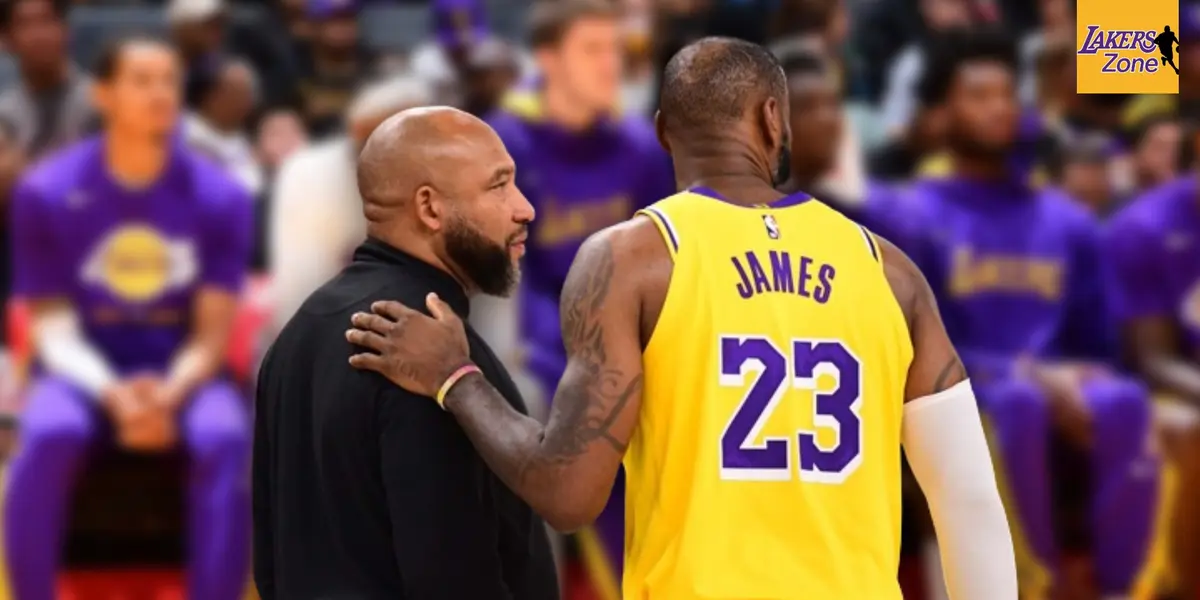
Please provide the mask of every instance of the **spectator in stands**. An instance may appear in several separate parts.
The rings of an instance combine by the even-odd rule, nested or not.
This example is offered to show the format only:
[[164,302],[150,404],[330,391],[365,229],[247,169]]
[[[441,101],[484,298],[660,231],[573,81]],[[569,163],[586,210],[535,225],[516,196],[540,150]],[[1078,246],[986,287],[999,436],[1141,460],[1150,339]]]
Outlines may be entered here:
[[[783,60],[794,54],[816,54],[822,56],[825,62],[829,63],[840,103],[847,86],[847,71],[845,62],[839,58],[842,54],[839,44],[845,40],[845,12],[841,0],[804,0],[799,3],[801,12],[796,16],[803,17],[803,29],[794,29],[792,35],[777,42],[771,46],[772,52]],[[849,119],[845,111],[839,111],[840,118],[843,122],[838,129],[837,156],[835,161],[819,179],[821,189],[840,197],[845,204],[859,204],[867,194],[867,187],[865,158],[855,123]]]
[[430,5],[434,34],[434,40],[419,46],[413,53],[411,66],[417,74],[439,85],[457,82],[468,67],[471,49],[492,35],[487,23],[486,6],[484,0],[434,0]]
[[1090,135],[1086,135],[1065,145],[1056,158],[1057,164],[1052,165],[1051,176],[1063,191],[1086,207],[1094,216],[1101,218],[1107,217],[1117,206],[1109,171],[1111,156],[1111,148],[1107,138]]
[[897,55],[889,68],[886,87],[881,107],[884,121],[890,135],[901,136],[913,120],[917,104],[917,86],[925,70],[927,41],[945,33],[968,27],[973,22],[969,0],[920,0],[919,8],[925,30],[920,38],[912,42]]
[[651,35],[653,23],[653,8],[651,0],[624,0],[623,34],[625,46],[624,59],[624,73],[620,104],[623,109],[631,114],[652,115],[658,99],[654,97],[657,75],[653,67],[651,49]]
[[302,59],[302,73],[300,90],[301,112],[313,137],[322,137],[333,133],[342,125],[345,112],[359,86],[376,74],[376,55],[360,41],[358,22],[359,0],[307,0],[307,13],[313,27],[313,34]]
[[257,197],[265,187],[264,174],[247,133],[248,119],[255,108],[258,97],[258,84],[252,68],[245,62],[220,58],[207,68],[193,73],[186,86],[187,105],[195,108],[185,116],[184,128],[185,138],[192,148],[211,157],[242,183],[253,196]]
[[1033,100],[1030,104],[1037,107],[1045,119],[1053,121],[1061,118],[1070,103],[1074,100],[1076,73],[1074,38],[1068,40],[1058,39],[1047,40],[1036,48],[1037,54],[1032,57],[1035,62]]
[[[21,77],[0,94],[0,118],[15,126],[19,147],[30,161],[86,135],[95,124],[89,95],[90,79],[72,63],[67,46],[68,28],[64,17],[68,4],[62,0],[11,0],[0,5],[0,17],[7,49],[16,57]],[[0,178],[12,178],[13,174],[0,174]]]
[[0,461],[7,457],[7,443],[8,432],[4,432],[5,420],[13,416],[18,406],[17,382],[20,377],[19,366],[6,348],[9,339],[7,305],[11,287],[11,265],[12,259],[11,238],[11,225],[9,221],[9,201],[15,179],[23,166],[24,158],[16,137],[16,127],[0,118]]
[[1131,142],[1133,148],[1132,165],[1136,189],[1140,192],[1147,191],[1175,179],[1179,173],[1181,155],[1183,147],[1183,127],[1176,117],[1166,114],[1160,114],[1146,119],[1134,129]]
[[880,180],[891,181],[910,179],[918,174],[918,170],[926,159],[942,151],[945,139],[944,132],[944,116],[940,106],[928,104],[918,97],[913,120],[904,131],[888,140],[871,154],[868,164],[868,170],[872,176]]
[[1192,65],[1180,71],[1180,115],[1193,120],[1200,119],[1200,69],[1195,69],[1195,65],[1200,64],[1200,4],[1189,2],[1181,6],[1180,23],[1180,50],[1179,65]]
[[292,155],[307,145],[308,139],[301,119],[295,111],[287,109],[276,109],[266,112],[259,120],[257,131],[257,157],[267,171],[267,180],[272,180],[279,167]]
[[797,49],[780,59],[788,79],[792,136],[790,179],[784,185],[782,191],[789,193],[804,191],[840,209],[847,209],[847,201],[822,187],[822,179],[834,166],[837,156],[838,141],[841,136],[843,120],[839,83],[830,61],[821,53]]
[[256,230],[254,255],[252,261],[252,269],[257,273],[265,272],[268,267],[269,229],[273,215],[272,204],[274,197],[274,187],[280,168],[289,158],[308,144],[308,137],[302,121],[295,111],[288,109],[275,109],[267,112],[259,119],[256,138],[256,159],[262,167],[266,185],[260,194],[255,204],[256,208],[255,218]]
[[1196,435],[1196,407],[1200,406],[1200,219],[1196,210],[1200,193],[1200,181],[1194,171],[1154,189],[1134,201],[1111,219],[1105,237],[1106,257],[1112,268],[1115,311],[1121,329],[1126,360],[1164,397],[1159,410],[1172,427],[1166,428],[1165,444],[1168,455],[1175,457],[1180,485],[1194,495],[1181,498],[1171,516],[1174,532],[1171,549],[1181,584],[1178,598],[1191,598],[1200,593],[1200,574],[1193,566],[1200,563],[1200,503],[1196,502],[1200,481],[1200,442]]
[[13,203],[15,250],[14,294],[31,303],[33,340],[38,363],[21,418],[21,446],[10,467],[4,510],[4,553],[17,599],[46,600],[55,597],[55,582],[72,486],[93,452],[114,442],[130,451],[155,452],[178,445],[190,459],[186,482],[189,505],[188,598],[237,600],[245,589],[250,544],[247,474],[251,438],[247,403],[235,385],[220,376],[249,257],[252,205],[243,188],[209,161],[200,159],[170,135],[178,120],[182,74],[176,51],[156,41],[129,40],[117,45],[97,63],[95,98],[106,130],[46,159],[21,179]]
[[355,175],[355,160],[363,144],[375,128],[390,116],[402,110],[434,103],[435,97],[432,85],[421,77],[404,75],[370,86],[359,93],[345,115],[347,134],[299,151],[280,167],[272,201],[268,259],[273,280],[274,294],[273,330],[277,332],[291,317],[308,295],[347,264],[354,250],[365,239],[365,223]]
[[[11,239],[9,217],[9,202],[16,179],[25,166],[25,158],[19,146],[16,127],[5,119],[0,118],[0,234],[0,274],[0,302],[8,298],[10,289],[11,248],[9,243]],[[0,346],[3,346],[7,338],[4,334],[7,321],[0,321]],[[4,306],[0,303],[0,317],[4,317]]]
[[1064,45],[1070,48],[1073,56],[1076,31],[1074,8],[1074,0],[1038,0],[1037,5],[1040,18],[1040,27],[1025,35],[1021,41],[1020,49],[1021,65],[1021,83],[1020,96],[1023,103],[1032,105],[1038,101],[1038,90],[1046,81],[1039,81],[1040,61],[1050,50]]
[[188,70],[188,82],[194,75],[202,76],[224,57],[237,57],[250,62],[263,85],[265,107],[292,104],[297,100],[298,86],[297,66],[290,42],[279,29],[257,21],[269,17],[265,11],[241,10],[246,19],[234,19],[224,0],[170,0],[165,10],[172,40],[180,50]]
[[[1060,559],[1051,482],[1075,473],[1053,468],[1050,449],[1061,439],[1068,455],[1080,455],[1090,479],[1087,515],[1095,567],[1094,583],[1101,596],[1151,596],[1134,592],[1135,585],[1156,583],[1167,575],[1148,550],[1168,520],[1156,518],[1160,464],[1147,442],[1157,432],[1146,388],[1111,368],[1112,347],[1096,220],[1059,191],[1030,186],[1025,171],[1012,166],[1020,131],[1016,47],[1004,36],[982,31],[964,33],[929,56],[922,86],[929,98],[946,105],[952,168],[948,176],[917,181],[896,214],[911,214],[921,227],[903,244],[930,282],[948,331],[978,387],[981,408],[991,422],[997,454],[1008,483],[1010,520],[1028,544],[1018,559],[1023,597],[1047,597]],[[1159,568],[1141,574],[1144,563]]]
[[464,71],[462,84],[463,109],[478,117],[484,117],[492,113],[499,105],[502,98],[517,82],[520,72],[519,59],[514,49],[500,38],[493,37],[476,44],[470,51]]
[[[467,88],[474,85],[470,79],[480,60],[486,57],[497,58],[496,49],[507,47],[505,61],[516,60],[518,76],[530,76],[534,73],[531,58],[525,52],[507,45],[504,41],[496,38],[491,31],[487,22],[486,4],[484,0],[433,0],[430,6],[432,24],[434,28],[433,39],[419,45],[413,50],[409,64],[416,74],[432,82],[440,88],[451,89],[458,88],[468,94],[472,91]],[[488,44],[492,48],[482,48]]]
[[[535,5],[531,17],[531,41],[541,79],[511,93],[490,122],[505,143],[517,166],[517,184],[539,213],[531,225],[520,294],[520,325],[531,372],[540,384],[539,396],[548,402],[566,365],[558,319],[559,295],[573,257],[584,240],[602,228],[624,221],[636,210],[676,192],[670,163],[644,115],[620,115],[618,105],[623,66],[621,21],[618,9],[606,0],[551,0]],[[591,565],[609,564],[619,570],[624,552],[623,489],[620,479],[601,518],[582,538]],[[594,573],[608,589],[619,589],[620,573]],[[512,357],[512,350],[496,348],[502,356]]]

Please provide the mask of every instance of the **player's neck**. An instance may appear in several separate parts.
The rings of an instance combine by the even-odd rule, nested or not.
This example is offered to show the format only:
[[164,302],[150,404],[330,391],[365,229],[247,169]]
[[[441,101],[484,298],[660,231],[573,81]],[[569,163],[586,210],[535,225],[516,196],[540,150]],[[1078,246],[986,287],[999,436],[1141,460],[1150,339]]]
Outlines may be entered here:
[[160,139],[109,132],[105,137],[105,157],[109,172],[112,177],[123,184],[132,187],[140,187],[153,183],[160,175],[167,161],[170,151],[170,142],[167,138]]
[[751,174],[724,173],[715,175],[686,178],[677,178],[677,183],[680,189],[706,188],[714,191],[729,202],[740,205],[750,206],[770,203],[776,201],[784,195],[769,185],[759,176]]
[[590,128],[595,124],[599,117],[597,113],[583,104],[572,99],[561,86],[547,83],[541,90],[542,103],[546,114],[550,121],[561,127],[570,131],[582,131]]
[[776,190],[771,184],[772,175],[752,160],[731,160],[731,156],[740,158],[739,153],[723,152],[714,152],[706,156],[685,156],[676,151],[673,156],[677,188],[682,190],[700,187],[711,189],[732,202],[745,205],[767,204],[780,198],[783,194]]
[[953,155],[953,172],[958,176],[968,179],[990,181],[1006,179],[1009,174],[1007,161],[993,158],[976,158]]

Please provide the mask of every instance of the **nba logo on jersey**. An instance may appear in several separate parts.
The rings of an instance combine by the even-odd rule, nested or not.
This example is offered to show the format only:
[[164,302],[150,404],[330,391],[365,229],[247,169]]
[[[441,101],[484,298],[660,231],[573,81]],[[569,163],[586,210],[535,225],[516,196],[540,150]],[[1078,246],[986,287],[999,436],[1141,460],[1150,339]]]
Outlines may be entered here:
[[774,217],[769,214],[761,216],[763,220],[768,236],[772,239],[780,239],[780,232],[778,224]]

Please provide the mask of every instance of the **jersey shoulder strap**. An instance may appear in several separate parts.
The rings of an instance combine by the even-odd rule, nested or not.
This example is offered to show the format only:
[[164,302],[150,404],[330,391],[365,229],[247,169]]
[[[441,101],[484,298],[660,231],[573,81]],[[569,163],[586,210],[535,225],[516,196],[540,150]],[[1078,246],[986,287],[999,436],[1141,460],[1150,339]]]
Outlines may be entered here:
[[678,225],[685,218],[684,207],[689,200],[694,200],[689,192],[685,191],[668,197],[638,211],[634,214],[647,217],[654,223],[667,247],[672,261],[676,259],[681,247],[680,231]]

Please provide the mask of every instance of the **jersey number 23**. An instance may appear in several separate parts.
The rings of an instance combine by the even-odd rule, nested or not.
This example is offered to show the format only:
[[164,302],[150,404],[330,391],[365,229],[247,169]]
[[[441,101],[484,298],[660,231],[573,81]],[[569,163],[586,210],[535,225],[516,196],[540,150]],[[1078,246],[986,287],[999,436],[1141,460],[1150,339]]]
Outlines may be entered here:
[[[862,426],[860,416],[862,383],[859,360],[842,341],[827,339],[793,339],[788,352],[779,348],[769,338],[752,336],[721,336],[719,345],[720,385],[745,389],[750,378],[752,382],[723,432],[720,447],[720,476],[728,480],[788,480],[793,476],[792,457],[798,455],[800,480],[834,484],[843,482],[861,463]],[[837,442],[827,448],[818,443],[816,431],[799,430],[794,438],[768,437],[759,441],[761,431],[780,402],[791,399],[787,392],[793,388],[812,391],[814,426],[834,429]],[[817,391],[817,378],[823,374],[833,375],[835,383],[831,390]]]

